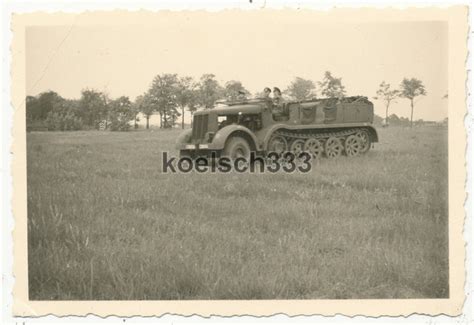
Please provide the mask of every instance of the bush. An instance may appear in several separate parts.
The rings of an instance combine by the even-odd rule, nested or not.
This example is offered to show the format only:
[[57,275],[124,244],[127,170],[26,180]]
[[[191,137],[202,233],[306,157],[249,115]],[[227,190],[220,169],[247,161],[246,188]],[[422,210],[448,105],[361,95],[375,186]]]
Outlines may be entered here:
[[75,116],[75,114],[69,111],[52,111],[48,113],[45,123],[50,131],[66,131],[81,130],[83,125],[82,118]]
[[129,121],[117,118],[113,118],[110,124],[110,130],[113,131],[127,131],[129,130],[131,126],[130,127]]

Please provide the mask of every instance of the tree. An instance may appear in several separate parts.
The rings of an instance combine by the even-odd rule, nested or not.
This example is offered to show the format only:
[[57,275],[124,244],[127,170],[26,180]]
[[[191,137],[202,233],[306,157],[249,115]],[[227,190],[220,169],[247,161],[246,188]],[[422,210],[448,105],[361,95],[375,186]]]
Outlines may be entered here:
[[141,96],[142,95],[138,96],[137,97],[134,102],[131,103],[131,108],[133,112],[134,116],[133,120],[134,122],[134,129],[137,129],[138,127],[138,123],[140,120],[139,118],[140,108],[137,102],[137,98]]
[[399,126],[401,122],[400,123],[400,118],[395,114],[391,114],[388,118],[388,119],[387,123],[391,125]]
[[101,91],[101,96],[102,96],[105,107],[103,118],[99,121],[99,125],[105,118],[105,124],[106,128],[107,128],[109,124],[110,106],[111,100],[109,94],[105,89],[102,93]]
[[54,105],[59,103],[63,98],[53,91],[48,91],[40,94],[36,97],[32,96],[26,96],[26,116],[28,121],[45,120],[47,117],[49,112],[53,110]]
[[400,117],[400,125],[403,126],[409,126],[410,124],[410,120],[408,118],[404,117]]
[[385,82],[386,81],[382,81],[376,93],[377,96],[373,98],[377,100],[379,99],[384,101],[386,110],[385,121],[388,122],[388,115],[389,107],[392,101],[395,102],[395,99],[400,96],[400,91],[395,89],[391,89],[391,88],[390,84]]
[[184,118],[185,108],[188,107],[189,112],[195,110],[197,93],[196,90],[197,86],[191,77],[183,77],[178,80],[176,95],[177,106],[181,109],[181,118],[182,116],[181,123],[182,129],[184,129]]
[[132,108],[132,104],[128,97],[123,96],[115,100],[112,100],[109,105],[110,109],[109,110],[109,115],[111,124],[110,125],[110,129],[113,131],[127,131],[130,127],[129,121],[133,121],[136,115]]
[[305,79],[298,77],[296,77],[284,92],[297,101],[301,101],[315,97],[315,85],[313,81]]
[[190,112],[191,116],[191,127],[192,127],[194,112],[197,111],[197,107],[199,102],[199,93],[198,89],[193,89],[191,99],[190,97],[190,101],[188,104],[188,111]]
[[26,120],[27,126],[31,124],[35,119],[36,111],[37,113],[38,102],[37,98],[34,96],[26,96],[25,102],[26,110]]
[[201,76],[199,86],[198,85],[199,95],[198,103],[201,107],[208,108],[213,108],[215,101],[221,97],[223,90],[216,79],[214,74],[205,74]]
[[223,90],[223,96],[227,99],[233,101],[234,101],[238,99],[240,93],[245,93],[247,96],[251,93],[246,89],[245,88],[240,81],[231,80],[231,81],[226,82],[225,86]]
[[62,131],[81,130],[83,126],[83,123],[81,118],[77,116],[77,101],[71,100],[61,99],[56,101],[51,110],[48,114],[45,120],[45,123],[48,129],[52,131]]
[[151,96],[148,92],[144,94],[136,97],[135,104],[137,110],[143,114],[146,120],[146,129],[149,129],[149,120],[150,118],[156,110],[156,107],[153,101]]
[[152,83],[149,93],[152,98],[152,102],[157,106],[157,110],[160,114],[160,127],[166,127],[164,128],[172,127],[176,120],[177,116],[181,116],[177,110],[177,98],[178,78],[176,74],[162,74],[155,77]]
[[86,89],[82,91],[81,98],[79,101],[79,110],[78,114],[82,119],[85,124],[91,127],[98,128],[100,122],[107,117],[107,103],[104,95],[100,92],[96,91],[92,89]]
[[346,93],[345,88],[342,84],[342,78],[339,78],[333,77],[329,71],[326,71],[322,82],[318,82],[319,88],[321,89],[321,93],[323,97],[332,98],[339,98],[344,97]]
[[427,93],[423,84],[422,81],[415,78],[408,79],[404,78],[400,86],[400,97],[406,98],[410,100],[411,110],[411,115],[410,122],[411,128],[413,125],[414,99],[419,96],[425,96]]
[[169,111],[168,110],[166,118],[164,121],[164,128],[172,128],[176,124],[178,120],[181,115],[176,109],[174,109]]

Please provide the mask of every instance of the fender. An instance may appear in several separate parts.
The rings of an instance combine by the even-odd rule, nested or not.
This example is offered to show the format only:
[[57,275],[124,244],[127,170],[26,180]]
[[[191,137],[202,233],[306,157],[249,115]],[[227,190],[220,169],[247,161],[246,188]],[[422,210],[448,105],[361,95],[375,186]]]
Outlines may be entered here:
[[377,143],[379,139],[378,138],[378,134],[376,130],[373,126],[364,126],[368,129],[371,134],[370,134],[372,142]]
[[183,144],[188,143],[190,138],[191,138],[192,133],[192,129],[188,129],[186,130],[181,132],[176,140],[175,144],[175,148],[179,150],[183,148]]
[[[288,128],[289,125],[283,124],[276,124],[272,126],[266,131],[266,134],[263,140],[263,146],[264,150],[267,150],[268,146],[268,143],[270,139],[276,130],[281,129]],[[291,129],[291,126],[290,127]]]
[[258,142],[256,136],[247,128],[241,125],[232,124],[224,127],[217,132],[214,137],[212,143],[209,144],[209,149],[219,150],[224,149],[227,139],[235,132],[243,132],[247,137],[253,141],[253,144],[249,143],[250,147],[254,146],[258,151]]

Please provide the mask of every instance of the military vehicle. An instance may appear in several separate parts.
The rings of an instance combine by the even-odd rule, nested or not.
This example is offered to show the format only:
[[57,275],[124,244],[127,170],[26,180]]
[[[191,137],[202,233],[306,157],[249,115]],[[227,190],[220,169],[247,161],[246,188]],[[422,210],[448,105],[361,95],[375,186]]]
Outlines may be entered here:
[[368,151],[374,142],[378,142],[378,136],[373,124],[373,105],[366,97],[356,96],[354,97],[315,99],[304,101],[282,102],[278,108],[270,99],[253,99],[249,100],[220,102],[213,108],[194,112],[192,128],[183,132],[177,139],[176,148],[180,151],[180,155],[192,158],[204,156],[210,157],[213,151],[217,157],[222,156],[233,158],[241,156],[248,156],[252,150],[261,156],[273,151],[279,154],[289,151],[297,155],[304,151],[309,153],[313,158],[327,157],[335,158],[341,155],[354,156],[362,154]]

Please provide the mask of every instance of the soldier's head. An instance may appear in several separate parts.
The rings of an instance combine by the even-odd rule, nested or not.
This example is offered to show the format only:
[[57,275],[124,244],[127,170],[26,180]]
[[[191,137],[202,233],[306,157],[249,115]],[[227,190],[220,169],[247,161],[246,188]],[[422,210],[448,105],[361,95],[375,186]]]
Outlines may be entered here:
[[270,95],[271,91],[272,90],[268,87],[265,87],[264,89],[264,93],[263,91],[265,97],[268,97]]
[[279,88],[278,87],[274,87],[273,90],[273,92],[274,96],[279,97],[281,97],[281,92]]

